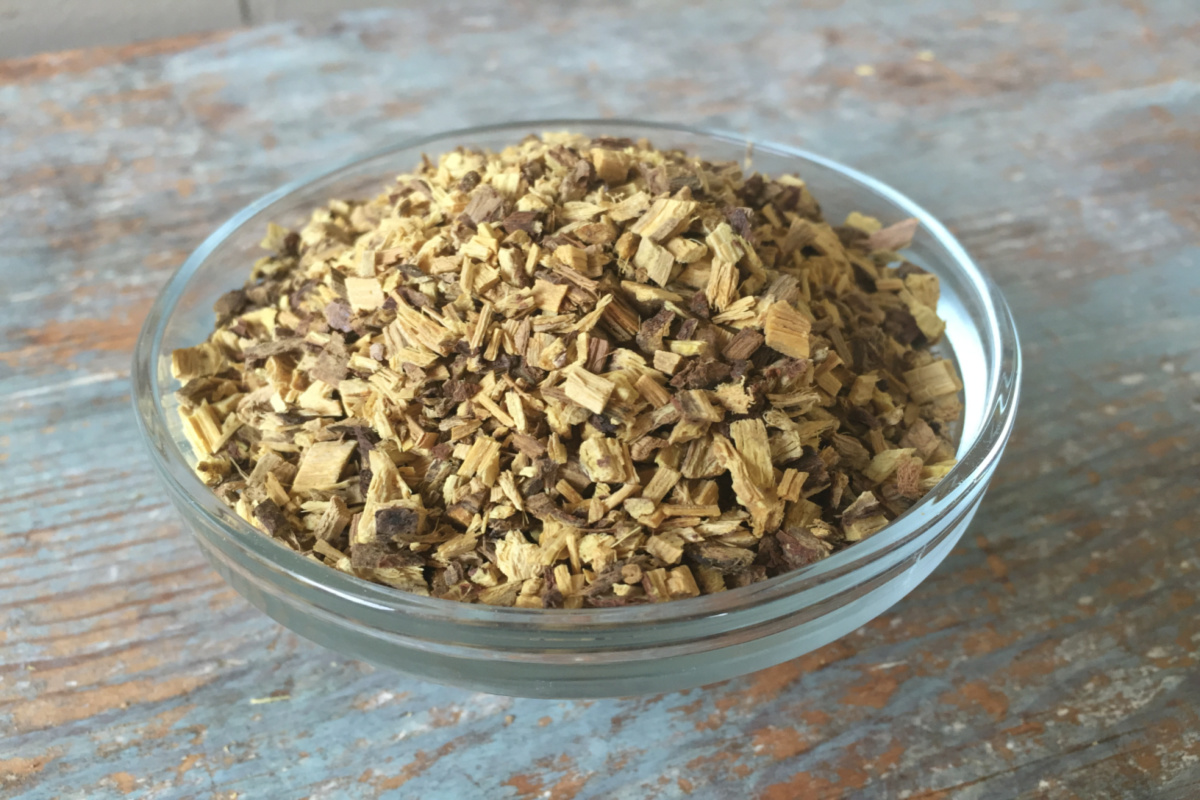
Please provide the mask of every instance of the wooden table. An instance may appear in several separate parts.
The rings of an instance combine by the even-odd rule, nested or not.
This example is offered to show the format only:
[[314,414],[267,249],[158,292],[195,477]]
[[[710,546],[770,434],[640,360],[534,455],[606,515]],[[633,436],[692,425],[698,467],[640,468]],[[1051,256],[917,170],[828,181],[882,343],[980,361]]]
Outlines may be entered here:
[[[641,1],[605,7],[470,0],[427,10],[357,13],[322,31],[282,24],[232,34],[0,61],[0,796],[81,798],[762,798],[1197,797],[1200,793],[1200,634],[1196,582],[1200,572],[1200,136],[1200,20],[1194,2],[903,3],[707,4]],[[1003,287],[1019,320],[1027,367],[1019,426],[984,508],[954,554],[908,598],[859,631],[801,659],[699,691],[612,701],[552,702],[485,696],[417,682],[344,659],[296,637],[244,603],[207,566],[158,488],[135,434],[128,384],[131,345],[156,290],[211,229],[247,201],[318,164],[411,135],[491,120],[620,115],[711,125],[802,145],[882,177],[942,217]]]

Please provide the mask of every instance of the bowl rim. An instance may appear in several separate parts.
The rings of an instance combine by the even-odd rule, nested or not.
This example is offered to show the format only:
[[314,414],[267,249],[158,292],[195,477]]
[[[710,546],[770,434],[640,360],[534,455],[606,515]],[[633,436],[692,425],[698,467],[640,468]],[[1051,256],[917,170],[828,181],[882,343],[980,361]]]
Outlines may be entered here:
[[[135,346],[131,378],[138,429],[160,477],[177,498],[212,523],[212,527],[250,557],[316,590],[365,606],[452,624],[494,624],[516,629],[570,626],[590,630],[727,616],[796,595],[866,567],[897,548],[937,531],[935,522],[954,507],[958,499],[988,475],[1003,450],[1014,425],[1020,389],[1021,353],[1012,314],[997,287],[939,220],[901,192],[856,169],[804,149],[733,132],[634,119],[554,118],[515,121],[456,129],[406,138],[395,144],[345,158],[289,182],[249,203],[211,233],[170,277],[152,304]],[[164,331],[189,282],[215,250],[233,233],[276,202],[297,191],[365,163],[402,151],[487,134],[513,132],[515,142],[531,131],[605,127],[676,133],[729,144],[812,163],[837,173],[888,200],[913,217],[949,253],[953,266],[965,274],[987,313],[984,347],[997,368],[989,371],[983,420],[965,449],[960,441],[958,462],[930,492],[880,532],[807,567],[725,592],[655,604],[574,610],[501,607],[423,596],[358,578],[309,559],[251,526],[230,509],[196,475],[169,429],[162,400],[165,389],[158,378]]]

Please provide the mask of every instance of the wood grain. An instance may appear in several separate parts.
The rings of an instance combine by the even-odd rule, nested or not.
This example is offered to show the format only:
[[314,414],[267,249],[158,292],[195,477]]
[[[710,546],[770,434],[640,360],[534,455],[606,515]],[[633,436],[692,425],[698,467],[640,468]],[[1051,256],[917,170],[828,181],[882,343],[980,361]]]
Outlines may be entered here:
[[0,58],[11,58],[35,54],[43,51],[104,45],[117,45],[156,38],[239,27],[247,21],[240,12],[239,0],[211,0],[202,4],[183,0],[110,0],[98,4],[86,0],[6,0],[0,12]]
[[[1200,792],[1200,625],[1195,584],[1200,571],[1200,214],[1200,20],[1193,2],[905,3],[703,4],[641,0],[609,6],[474,2],[348,15],[323,30],[278,24],[231,35],[0,62],[0,698],[0,795],[13,797],[724,798],[1196,797]],[[160,494],[135,436],[128,389],[129,352],[146,308],[167,276],[213,227],[250,199],[317,164],[410,135],[474,123],[570,114],[644,117],[736,129],[808,147],[882,177],[947,221],[1008,295],[1022,331],[1027,368],[1019,427],[985,505],[959,548],[918,590],[867,627],[800,660],[699,691],[614,701],[557,703],[469,694],[384,674],[297,639],[237,598],[206,565]]]

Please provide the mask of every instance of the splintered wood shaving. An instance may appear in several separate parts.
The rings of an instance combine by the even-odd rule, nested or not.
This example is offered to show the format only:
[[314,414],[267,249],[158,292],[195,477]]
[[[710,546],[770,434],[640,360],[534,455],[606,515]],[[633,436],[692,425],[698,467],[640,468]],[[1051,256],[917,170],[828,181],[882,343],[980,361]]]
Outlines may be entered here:
[[607,607],[684,598],[747,585],[812,563],[876,533],[923,496],[954,464],[950,425],[960,415],[960,382],[954,364],[929,352],[945,328],[937,313],[939,280],[896,254],[914,235],[916,219],[889,225],[856,213],[832,227],[801,178],[745,175],[736,163],[710,163],[635,141],[559,133],[530,138],[497,154],[458,149],[401,176],[372,201],[333,200],[297,232],[271,225],[248,283],[219,299],[215,331],[205,343],[172,354],[183,428],[196,454],[198,475],[245,520],[313,560],[367,580],[438,598],[526,608]]

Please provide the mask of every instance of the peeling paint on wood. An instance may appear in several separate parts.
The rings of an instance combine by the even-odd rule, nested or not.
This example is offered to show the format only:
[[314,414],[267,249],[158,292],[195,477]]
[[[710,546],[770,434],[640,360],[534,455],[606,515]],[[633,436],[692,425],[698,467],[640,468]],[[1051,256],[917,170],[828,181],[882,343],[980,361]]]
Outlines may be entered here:
[[[685,4],[674,2],[529,8],[479,0],[430,8],[348,14],[326,29],[279,24],[238,33],[0,63],[0,601],[0,797],[725,798],[1189,797],[1200,793],[1200,616],[1197,612],[1200,510],[1200,138],[1200,23],[1190,2],[919,3]],[[207,567],[160,493],[136,442],[128,395],[129,350],[151,298],[191,248],[243,203],[316,165],[411,135],[475,123],[559,115],[644,117],[736,129],[814,149],[882,177],[943,218],[1006,290],[1023,336],[1027,368],[1021,419],[995,483],[967,538],[931,578],[892,610],[855,633],[793,662],[702,690],[614,701],[554,702],[482,696],[407,680],[339,657],[297,638],[245,604]]]

